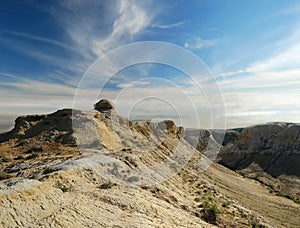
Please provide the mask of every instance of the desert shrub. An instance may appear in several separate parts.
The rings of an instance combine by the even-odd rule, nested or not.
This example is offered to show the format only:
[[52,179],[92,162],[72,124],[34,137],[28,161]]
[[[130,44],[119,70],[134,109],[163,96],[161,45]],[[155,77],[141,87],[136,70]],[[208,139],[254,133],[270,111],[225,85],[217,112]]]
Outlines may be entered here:
[[288,199],[292,199],[292,197],[279,191],[277,191],[275,190],[276,193],[274,193],[278,196],[284,197]]
[[175,162],[171,162],[169,165],[170,168],[171,166],[171,169],[176,170],[178,169],[178,164]]
[[260,227],[258,222],[256,220],[252,220],[251,223],[250,223],[252,228],[259,228]]
[[108,189],[114,186],[115,186],[115,184],[111,182],[106,182],[108,183],[104,183],[99,186],[100,189]]
[[212,196],[208,196],[208,200],[211,201],[213,201],[213,197]]
[[214,214],[220,214],[221,212],[221,211],[217,206],[217,205],[213,203],[213,204],[210,205],[209,210],[213,211]]
[[65,183],[57,182],[56,183],[55,187],[59,188],[60,189],[64,192],[69,192],[74,191],[74,187],[71,185]]
[[294,202],[298,204],[300,204],[300,199],[293,199]]
[[221,213],[221,211],[217,206],[216,204],[209,201],[204,201],[202,204],[203,208],[201,212],[202,214],[202,219],[207,222],[212,224],[216,224],[217,216],[217,215]]
[[227,217],[229,221],[235,220],[234,219],[234,217],[232,215],[228,215]]
[[222,203],[222,207],[226,208],[231,204],[227,201],[225,201]]

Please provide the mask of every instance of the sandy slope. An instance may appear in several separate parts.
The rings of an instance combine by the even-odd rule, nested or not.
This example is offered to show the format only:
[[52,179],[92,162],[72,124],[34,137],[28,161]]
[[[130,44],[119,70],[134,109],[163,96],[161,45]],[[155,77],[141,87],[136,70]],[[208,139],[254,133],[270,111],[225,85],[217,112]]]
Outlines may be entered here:
[[300,227],[300,205],[295,203],[291,200],[279,196],[271,195],[268,189],[256,181],[250,179],[246,179],[239,175],[217,164],[213,164],[204,174],[209,181],[222,193],[238,202],[245,207],[251,209],[256,213],[263,216],[266,221],[273,225],[277,227]]

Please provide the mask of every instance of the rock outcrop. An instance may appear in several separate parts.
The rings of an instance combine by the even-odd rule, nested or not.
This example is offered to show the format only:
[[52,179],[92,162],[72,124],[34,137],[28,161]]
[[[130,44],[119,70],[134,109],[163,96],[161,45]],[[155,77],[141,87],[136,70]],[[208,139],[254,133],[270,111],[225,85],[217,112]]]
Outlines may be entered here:
[[111,101],[104,99],[101,100],[94,105],[94,109],[100,112],[111,110],[114,110],[115,109],[114,105]]
[[199,129],[186,129],[185,136],[185,140],[190,143],[193,147],[202,152],[204,150],[207,148],[208,143],[210,136],[211,135],[209,130]]
[[18,117],[15,121],[15,126],[11,131],[6,133],[0,134],[0,143],[3,142],[14,139],[20,140],[27,139],[35,137],[41,141],[48,141],[60,143],[67,145],[75,145],[75,140],[73,136],[72,123],[72,117],[73,111],[70,109],[62,109],[64,110],[59,110],[54,113],[46,115],[36,115],[24,116]]
[[184,138],[185,136],[185,130],[183,126],[181,126],[177,128],[177,134],[179,138]]

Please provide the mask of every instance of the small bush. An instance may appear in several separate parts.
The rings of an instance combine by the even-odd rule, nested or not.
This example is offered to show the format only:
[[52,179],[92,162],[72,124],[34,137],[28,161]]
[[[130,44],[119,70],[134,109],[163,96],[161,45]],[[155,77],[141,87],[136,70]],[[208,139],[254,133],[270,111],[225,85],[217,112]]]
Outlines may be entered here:
[[216,204],[211,204],[210,208],[208,209],[212,211],[216,214],[220,214],[221,212],[222,211],[218,208]]
[[294,202],[298,204],[300,204],[300,199],[293,199]]
[[231,215],[228,215],[228,217],[227,217],[229,221],[235,220],[233,219],[235,218]]
[[226,208],[231,204],[227,201],[225,201],[222,203],[222,207]]
[[251,227],[254,228],[259,228],[259,224],[256,220],[252,220],[254,221],[251,221]]
[[74,187],[71,185],[66,184],[64,183],[58,182],[57,181],[55,186],[60,189],[64,192],[69,192],[74,191]]
[[212,196],[208,196],[208,200],[211,201],[213,201],[213,197]]
[[202,219],[207,222],[211,224],[216,224],[217,215],[221,213],[221,211],[217,206],[216,204],[209,201],[204,201],[202,204],[203,208],[201,212],[202,214]]
[[104,183],[99,186],[100,189],[108,189],[114,186],[115,186],[115,184],[111,182],[107,182],[109,183]]
[[176,170],[178,169],[178,164],[175,162],[171,162],[169,165],[170,168],[171,166],[171,169]]

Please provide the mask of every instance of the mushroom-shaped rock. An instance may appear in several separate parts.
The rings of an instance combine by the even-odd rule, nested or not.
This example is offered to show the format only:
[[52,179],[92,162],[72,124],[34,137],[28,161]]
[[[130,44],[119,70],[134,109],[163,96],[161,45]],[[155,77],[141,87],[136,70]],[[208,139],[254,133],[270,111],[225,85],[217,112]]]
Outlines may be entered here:
[[104,99],[101,100],[95,104],[94,105],[94,109],[101,112],[103,111],[114,110],[114,105],[111,101]]

